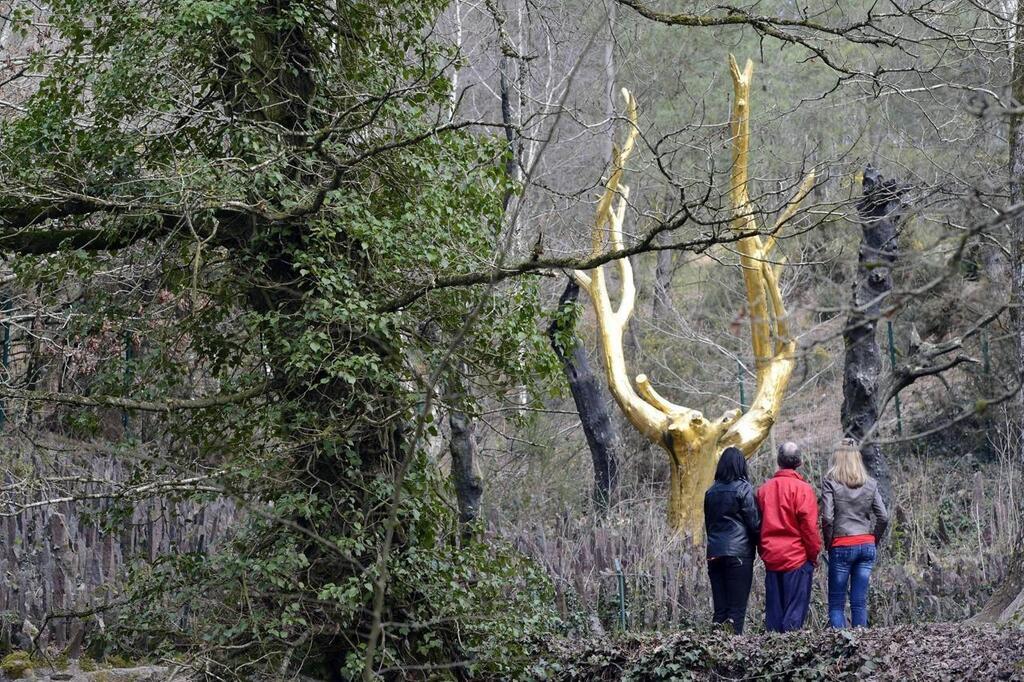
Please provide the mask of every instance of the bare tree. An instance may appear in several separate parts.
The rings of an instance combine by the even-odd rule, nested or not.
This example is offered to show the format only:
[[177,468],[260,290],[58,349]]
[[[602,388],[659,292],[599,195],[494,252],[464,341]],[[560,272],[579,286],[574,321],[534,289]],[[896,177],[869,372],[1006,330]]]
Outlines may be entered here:
[[[1024,104],[1024,40],[1019,33],[1024,26],[1024,2],[1017,1],[1015,21],[1010,29],[1013,37],[1011,55],[1012,65],[1010,86],[1012,101],[1018,110],[1009,118],[1009,192],[1011,205],[1021,205],[1024,201],[1024,124],[1020,109]],[[981,621],[994,622],[1019,621],[1024,610],[1024,536],[1018,538],[1007,576],[976,618]],[[1024,373],[1024,214],[1018,214],[1011,220],[1011,303],[1010,316],[1018,371]],[[1016,408],[1016,423],[1012,425],[1017,437],[1010,440],[1020,447],[1024,442],[1024,391],[1017,393]],[[1024,451],[1015,455],[1024,462]]]

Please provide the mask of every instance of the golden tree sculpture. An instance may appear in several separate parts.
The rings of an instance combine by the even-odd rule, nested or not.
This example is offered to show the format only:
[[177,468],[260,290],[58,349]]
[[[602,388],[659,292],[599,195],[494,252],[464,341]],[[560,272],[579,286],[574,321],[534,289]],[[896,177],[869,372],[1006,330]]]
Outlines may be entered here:
[[[729,58],[735,97],[732,113],[731,228],[741,236],[737,242],[750,316],[757,385],[755,397],[746,413],[734,408],[713,421],[697,410],[672,403],[657,393],[644,373],[636,376],[635,387],[628,377],[623,350],[623,334],[634,307],[636,292],[631,265],[626,257],[615,261],[619,271],[620,291],[618,307],[613,307],[602,265],[588,272],[575,271],[574,277],[589,294],[595,312],[605,370],[611,392],[630,423],[652,442],[664,447],[669,454],[671,471],[668,516],[670,526],[699,540],[703,531],[703,494],[713,480],[714,470],[723,448],[735,445],[749,458],[765,440],[777,418],[793,367],[795,346],[778,282],[783,262],[770,260],[779,231],[794,215],[815,181],[811,172],[763,239],[758,230],[748,192],[750,86],[754,64],[748,60],[742,73],[734,57]],[[625,165],[634,148],[638,132],[636,99],[623,88],[630,126],[623,146],[614,148],[610,175],[598,205],[593,233],[593,255],[602,254],[607,240],[613,250],[623,249],[622,230],[630,189],[622,183]]]

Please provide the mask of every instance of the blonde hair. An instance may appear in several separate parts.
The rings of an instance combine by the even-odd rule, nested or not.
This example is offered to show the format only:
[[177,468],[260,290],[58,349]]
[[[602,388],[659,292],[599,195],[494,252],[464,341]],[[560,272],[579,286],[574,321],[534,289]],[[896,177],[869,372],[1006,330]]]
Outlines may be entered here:
[[834,452],[831,459],[831,465],[826,476],[850,488],[857,488],[863,486],[868,477],[861,454],[854,441],[850,439],[845,439]]

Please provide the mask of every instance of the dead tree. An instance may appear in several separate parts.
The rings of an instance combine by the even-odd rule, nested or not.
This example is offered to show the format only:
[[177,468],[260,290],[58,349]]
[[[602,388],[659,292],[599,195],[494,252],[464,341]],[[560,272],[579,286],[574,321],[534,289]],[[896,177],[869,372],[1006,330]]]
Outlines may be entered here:
[[[749,125],[750,84],[754,65],[748,60],[742,73],[734,58],[729,57],[735,97],[732,113],[732,168],[730,193],[733,231],[740,236],[736,243],[746,289],[758,390],[748,411],[731,410],[716,419],[708,419],[702,412],[672,403],[657,393],[645,375],[637,375],[635,388],[628,375],[623,349],[623,336],[634,307],[636,291],[629,259],[618,259],[620,303],[613,307],[602,266],[587,272],[575,271],[576,280],[589,294],[594,308],[609,388],[630,423],[651,441],[664,447],[670,456],[669,525],[699,539],[703,530],[702,496],[712,480],[717,460],[725,446],[737,446],[750,457],[767,437],[777,417],[794,364],[794,344],[778,281],[781,265],[769,262],[778,231],[789,221],[813,184],[813,173],[806,179],[764,240],[759,233],[748,193]],[[593,234],[593,254],[603,253],[607,239],[613,249],[623,249],[622,230],[630,190],[620,182],[638,134],[636,100],[624,89],[630,127],[623,147],[614,150],[611,170],[597,211]]]
[[852,305],[843,334],[845,350],[843,396],[841,422],[844,433],[859,442],[866,469],[878,480],[884,499],[891,499],[891,483],[885,456],[874,438],[879,415],[880,380],[882,373],[882,354],[876,337],[877,325],[882,316],[883,306],[893,286],[892,269],[897,257],[897,230],[904,217],[902,196],[904,190],[900,184],[892,180],[886,181],[877,170],[868,165],[863,175],[863,195],[857,206],[862,232],[856,276],[853,285]]
[[[619,439],[596,376],[591,368],[584,348],[572,331],[563,327],[561,316],[552,322],[548,329],[551,344],[563,367],[591,455],[594,474],[593,500],[596,511],[600,514],[607,510],[617,483],[617,454]],[[575,280],[570,278],[559,300],[560,307],[576,301],[578,297],[579,287]]]

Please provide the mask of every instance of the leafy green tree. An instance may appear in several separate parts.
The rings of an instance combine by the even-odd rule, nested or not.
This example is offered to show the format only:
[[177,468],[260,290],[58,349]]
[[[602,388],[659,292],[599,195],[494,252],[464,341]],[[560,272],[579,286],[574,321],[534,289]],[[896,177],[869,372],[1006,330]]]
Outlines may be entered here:
[[[217,554],[168,557],[138,570],[117,636],[122,647],[192,654],[219,676],[273,675],[318,666],[335,678],[386,676],[408,665],[509,675],[523,664],[532,637],[554,626],[549,584],[511,551],[472,542],[459,546],[457,520],[422,445],[434,431],[431,407],[453,366],[511,383],[558,370],[537,323],[537,297],[529,280],[499,283],[490,274],[503,253],[502,198],[508,189],[501,146],[467,122],[450,122],[447,68],[456,56],[451,47],[430,37],[443,2],[319,2],[311,0],[97,1],[60,0],[48,4],[51,44],[30,58],[37,86],[1,130],[0,249],[17,254],[19,282],[56,297],[73,285],[87,295],[70,297],[69,339],[91,339],[101,359],[93,373],[57,393],[22,388],[17,397],[58,402],[68,423],[84,429],[109,407],[125,410],[131,450],[160,447],[166,454],[138,475],[172,474],[163,491],[202,500],[228,495],[244,509],[246,523]],[[439,278],[467,275],[479,285],[428,291]],[[118,357],[121,338],[134,349],[129,373]]]

